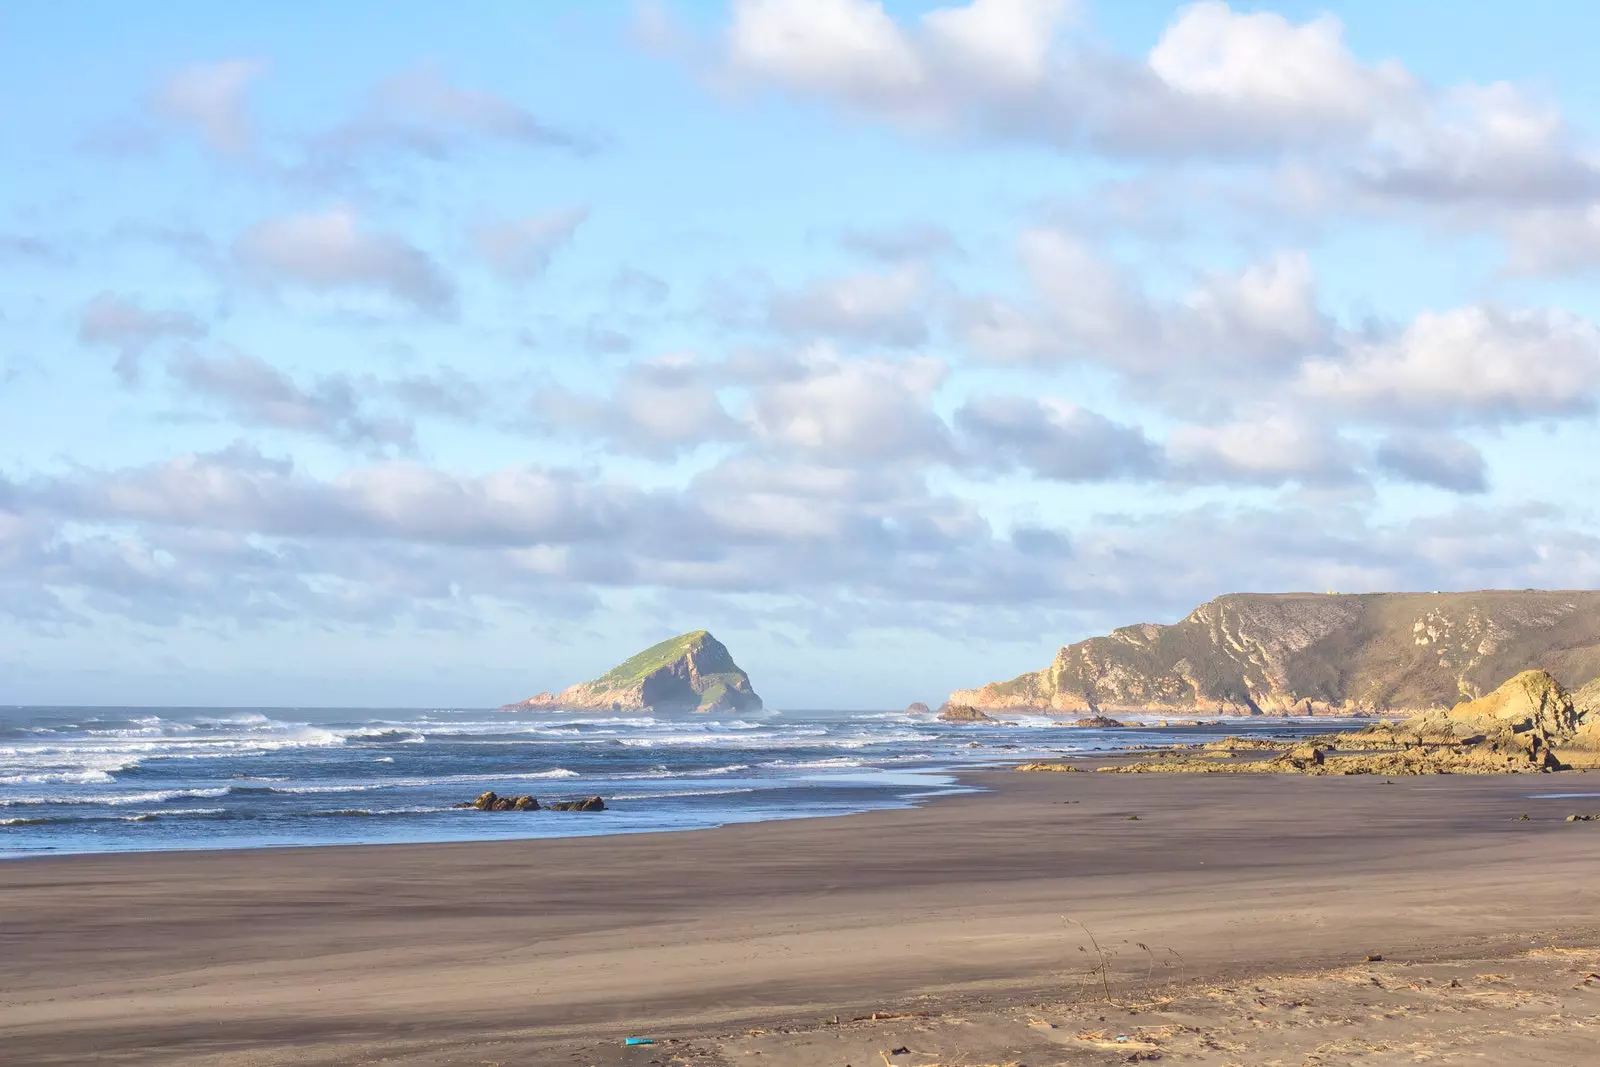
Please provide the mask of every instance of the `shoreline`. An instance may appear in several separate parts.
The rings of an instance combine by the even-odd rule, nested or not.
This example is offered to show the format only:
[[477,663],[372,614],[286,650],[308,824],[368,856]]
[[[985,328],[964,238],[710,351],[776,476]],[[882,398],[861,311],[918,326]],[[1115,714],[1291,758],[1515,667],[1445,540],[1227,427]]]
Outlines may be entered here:
[[[584,1062],[605,1063],[609,1037],[645,1027],[689,1042],[738,1023],[761,1028],[885,1010],[1013,1011],[1078,981],[1082,939],[1059,918],[1070,914],[1118,952],[1112,991],[1152,994],[1163,979],[1193,983],[1227,975],[1318,972],[1378,953],[1391,960],[1506,956],[1529,942],[1600,946],[1600,905],[1600,842],[1592,825],[1561,822],[1575,799],[1533,799],[1548,783],[1521,776],[1379,780],[1262,776],[1032,775],[982,770],[961,777],[991,792],[932,798],[915,808],[667,833],[420,845],[370,845],[59,856],[0,866],[7,918],[0,968],[0,1032],[24,1063],[67,1063],[114,1052],[130,1063],[222,1064],[363,1062],[448,1063],[467,1046],[522,1056],[583,1048]],[[1137,942],[1184,962],[1149,973]]]

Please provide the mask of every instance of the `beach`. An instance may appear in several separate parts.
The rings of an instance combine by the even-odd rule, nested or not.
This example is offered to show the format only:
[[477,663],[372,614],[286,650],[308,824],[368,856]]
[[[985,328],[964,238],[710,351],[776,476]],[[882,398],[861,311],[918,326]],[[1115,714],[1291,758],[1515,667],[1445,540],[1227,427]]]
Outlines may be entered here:
[[[1600,787],[1587,775],[1380,777],[1022,775],[990,771],[964,777],[985,792],[940,798],[911,809],[663,834],[463,843],[39,857],[0,864],[0,1034],[10,1063],[80,1063],[92,1057],[151,1064],[401,1063],[1122,1063],[1136,1038],[1120,1013],[1150,997],[1203,997],[1201,991],[1253,980],[1347,983],[1350,968],[1457,967],[1468,991],[1481,973],[1517,974],[1526,989],[1562,989],[1574,1001],[1553,1014],[1570,1019],[1539,1046],[1594,1039],[1600,982],[1581,978],[1600,967],[1600,823],[1566,823],[1570,812],[1600,811]],[[1223,1032],[1230,1009],[1214,996],[1186,1025]],[[1075,1012],[1118,1033],[1079,1039]],[[651,1036],[659,1043],[623,1048],[625,1036]]]

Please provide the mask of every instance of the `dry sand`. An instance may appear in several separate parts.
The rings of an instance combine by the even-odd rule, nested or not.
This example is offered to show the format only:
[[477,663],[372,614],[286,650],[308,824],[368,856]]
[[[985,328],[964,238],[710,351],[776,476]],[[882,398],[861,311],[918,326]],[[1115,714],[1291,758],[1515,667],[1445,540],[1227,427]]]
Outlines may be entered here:
[[[0,1061],[9,1064],[747,1064],[970,1064],[1229,1063],[1600,1063],[1600,978],[1600,873],[1600,823],[1565,823],[1571,811],[1600,811],[1600,799],[1527,799],[1530,792],[1600,792],[1595,775],[1406,779],[994,774],[978,778],[992,793],[937,801],[919,810],[660,835],[463,845],[360,847],[41,859],[0,863]],[[1106,953],[1106,993],[1090,942],[1063,914],[1087,926]],[[660,1044],[624,1050],[620,1038],[643,1032]]]

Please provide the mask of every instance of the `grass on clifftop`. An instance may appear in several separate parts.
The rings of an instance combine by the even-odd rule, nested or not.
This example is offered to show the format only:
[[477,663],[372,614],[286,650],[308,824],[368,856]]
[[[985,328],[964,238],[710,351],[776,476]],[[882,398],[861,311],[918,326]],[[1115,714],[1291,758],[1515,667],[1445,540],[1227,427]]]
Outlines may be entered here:
[[646,649],[624,661],[590,684],[606,689],[627,689],[642,683],[645,678],[655,671],[674,662],[683,657],[710,637],[706,630],[697,630],[661,642]]

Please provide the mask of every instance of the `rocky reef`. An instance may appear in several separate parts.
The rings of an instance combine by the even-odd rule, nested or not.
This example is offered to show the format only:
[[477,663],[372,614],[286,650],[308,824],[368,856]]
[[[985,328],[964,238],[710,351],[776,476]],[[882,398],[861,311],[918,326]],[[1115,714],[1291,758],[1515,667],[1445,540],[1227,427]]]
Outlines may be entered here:
[[734,662],[727,648],[707,631],[698,630],[664,641],[635,655],[598,678],[569,687],[559,693],[544,692],[516,704],[507,705],[504,710],[554,710],[626,712],[742,712],[762,709],[762,701],[752,688],[748,675]]
[[1600,766],[1600,714],[1591,706],[1582,706],[1545,670],[1521,672],[1486,697],[1460,703],[1448,710],[1425,713],[1397,723],[1381,722],[1354,731],[1328,734],[1304,743],[1235,738],[1143,754],[1136,762],[1103,766],[1098,770],[1117,772],[1363,774],[1398,775],[1484,773],[1538,773]]
[[[951,694],[949,703],[987,710],[1110,715],[1118,712],[1147,714],[1397,716],[1444,709],[1485,695],[1521,671],[1541,667],[1567,687],[1600,676],[1600,591],[1490,591],[1469,593],[1229,594],[1204,604],[1174,625],[1139,624],[1062,647],[1049,668]],[[1600,704],[1600,688],[1587,698]]]
[[455,808],[485,811],[570,811],[593,812],[607,810],[603,798],[597,796],[578,800],[548,802],[542,805],[536,797],[529,795],[505,796],[489,791],[480,795],[473,801],[456,804]]

